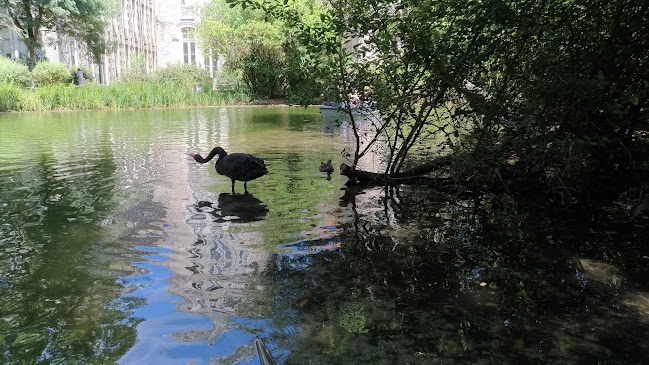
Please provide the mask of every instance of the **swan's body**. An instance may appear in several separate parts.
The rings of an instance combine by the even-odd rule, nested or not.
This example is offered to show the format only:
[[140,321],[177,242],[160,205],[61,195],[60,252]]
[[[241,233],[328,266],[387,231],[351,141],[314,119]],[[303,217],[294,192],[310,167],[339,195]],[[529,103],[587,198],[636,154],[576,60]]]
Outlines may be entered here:
[[215,164],[215,168],[217,172],[230,178],[232,182],[232,195],[235,191],[235,181],[244,181],[244,191],[247,193],[247,182],[260,177],[268,173],[268,171],[263,160],[249,154],[243,153],[237,153],[229,154],[221,147],[215,147],[205,159],[199,154],[190,155],[199,163],[207,163],[218,154],[218,158]]

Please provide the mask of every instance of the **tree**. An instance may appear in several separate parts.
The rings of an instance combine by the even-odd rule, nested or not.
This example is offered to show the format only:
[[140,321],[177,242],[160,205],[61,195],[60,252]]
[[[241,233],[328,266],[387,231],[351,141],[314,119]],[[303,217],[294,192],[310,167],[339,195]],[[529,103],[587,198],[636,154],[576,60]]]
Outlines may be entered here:
[[278,22],[265,22],[263,12],[258,10],[238,8],[231,8],[223,1],[216,0],[203,9],[200,25],[197,29],[197,34],[205,49],[210,49],[226,58],[226,66],[242,70],[245,81],[255,95],[266,97],[273,97],[280,93],[283,85],[281,71],[284,61],[282,50],[284,39],[281,26]]
[[[205,49],[209,49],[225,57],[227,67],[242,71],[245,80],[255,95],[263,97],[274,97],[283,96],[287,93],[302,93],[313,80],[305,80],[303,64],[304,53],[283,21],[251,7],[229,7],[225,0],[215,0],[203,9],[200,24],[197,28],[197,35]],[[316,3],[301,0],[290,4],[302,21],[307,22],[322,10]]]
[[[625,1],[546,0],[542,1],[392,0],[337,0],[328,2],[328,11],[317,24],[304,24],[286,2],[234,0],[238,3],[258,7],[291,24],[309,50],[327,60],[317,65],[324,70],[318,74],[334,76],[326,83],[333,88],[333,97],[349,106],[354,98],[373,106],[379,117],[358,120],[350,113],[357,148],[349,155],[351,166],[347,169],[352,177],[359,160],[374,148],[384,153],[384,172],[363,176],[388,181],[428,172],[412,164],[427,165],[475,189],[493,189],[498,185],[507,189],[531,183],[547,183],[573,194],[612,186],[611,182],[646,184],[647,168],[640,163],[647,143],[634,137],[637,131],[649,129],[649,40],[641,35],[647,33],[649,25],[649,3]],[[420,149],[446,154],[443,164],[427,162],[432,156],[420,153]]]
[[41,31],[53,31],[71,36],[84,43],[97,60],[105,50],[103,35],[105,24],[101,16],[108,14],[111,5],[105,0],[82,0],[60,1],[36,0],[0,0],[0,4],[7,9],[9,19],[15,28],[22,36],[27,48],[27,64],[30,70],[34,68],[36,60],[36,51],[40,46]]

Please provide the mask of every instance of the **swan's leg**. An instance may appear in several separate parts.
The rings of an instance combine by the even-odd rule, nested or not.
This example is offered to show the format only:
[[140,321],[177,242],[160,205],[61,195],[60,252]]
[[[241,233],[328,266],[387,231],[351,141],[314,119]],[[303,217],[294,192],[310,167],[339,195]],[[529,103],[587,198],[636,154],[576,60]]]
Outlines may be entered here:
[[231,179],[232,183],[232,195],[235,195],[235,179]]
[[247,187],[247,181],[244,181],[244,188],[245,194],[248,194]]

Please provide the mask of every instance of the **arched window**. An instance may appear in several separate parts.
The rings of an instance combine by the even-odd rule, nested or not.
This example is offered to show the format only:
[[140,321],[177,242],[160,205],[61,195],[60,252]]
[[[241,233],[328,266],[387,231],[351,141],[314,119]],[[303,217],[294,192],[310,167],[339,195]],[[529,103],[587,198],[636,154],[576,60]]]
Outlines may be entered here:
[[193,35],[193,28],[182,28],[182,38],[184,61],[185,64],[196,64],[196,56],[195,43]]

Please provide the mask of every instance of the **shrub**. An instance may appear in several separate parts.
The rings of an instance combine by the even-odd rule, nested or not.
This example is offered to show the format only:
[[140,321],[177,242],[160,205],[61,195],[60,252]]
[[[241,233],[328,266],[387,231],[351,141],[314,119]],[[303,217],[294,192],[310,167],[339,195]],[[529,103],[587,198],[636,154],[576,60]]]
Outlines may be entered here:
[[0,57],[0,83],[11,83],[15,85],[25,87],[29,85],[31,79],[31,75],[27,66],[20,63],[4,57]]
[[290,103],[295,104],[303,104],[301,105],[313,104],[322,102],[322,95],[324,91],[324,84],[321,77],[314,74],[312,67],[303,55],[303,51],[295,44],[288,44],[285,48],[286,56],[286,65],[284,70],[286,79],[288,99]]
[[215,73],[213,83],[216,89],[234,89],[239,85],[243,83],[242,74],[241,70],[233,68],[226,68],[228,69],[223,69]]
[[35,66],[32,72],[33,74],[35,83],[39,86],[51,85],[59,83],[69,83],[70,79],[70,72],[68,68],[65,64],[59,62],[39,61]]
[[151,82],[152,78],[148,74],[146,66],[146,57],[142,54],[132,58],[131,61],[130,69],[125,72],[120,78],[120,81],[124,83],[138,83]]
[[154,82],[151,76],[144,72],[135,71],[133,70],[129,70],[120,77],[119,81],[123,83],[141,83]]
[[286,78],[284,72],[285,63],[281,58],[271,50],[258,46],[255,50],[233,65],[237,67],[243,68],[243,77],[249,87],[256,96],[262,98],[275,98],[285,96],[285,82]]
[[211,85],[211,79],[209,73],[205,69],[192,65],[172,65],[159,70],[155,73],[154,78],[155,81],[163,83],[172,83],[180,86],[189,87],[197,85]]

